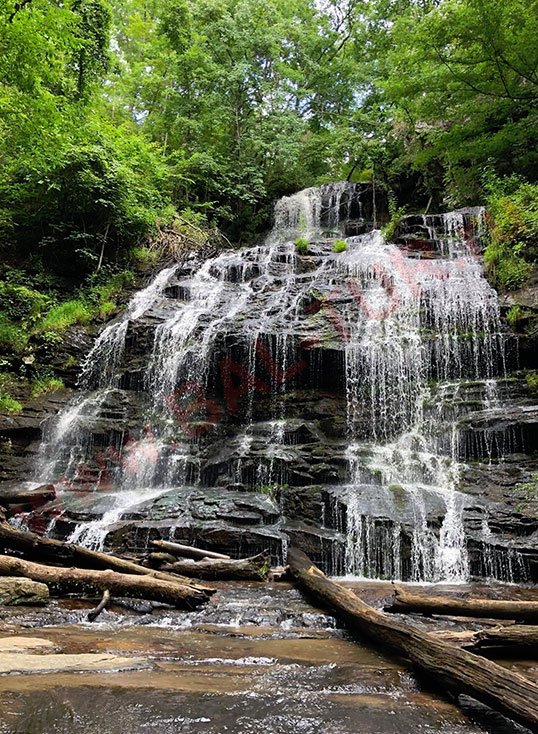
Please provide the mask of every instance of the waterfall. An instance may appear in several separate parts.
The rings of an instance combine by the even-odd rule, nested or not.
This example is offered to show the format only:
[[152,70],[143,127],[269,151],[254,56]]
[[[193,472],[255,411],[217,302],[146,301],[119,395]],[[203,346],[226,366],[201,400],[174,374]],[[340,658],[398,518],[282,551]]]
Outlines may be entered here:
[[[287,486],[311,485],[310,463],[316,461],[332,509],[324,511],[323,528],[333,542],[332,567],[346,574],[424,581],[464,581],[472,575],[465,519],[467,508],[478,501],[466,495],[461,479],[467,441],[461,437],[467,402],[459,395],[471,381],[482,385],[486,409],[498,406],[497,382],[504,374],[504,338],[497,295],[484,278],[478,245],[484,218],[481,208],[408,219],[389,243],[372,226],[372,190],[357,184],[341,183],[306,189],[276,203],[273,229],[263,244],[164,269],[134,296],[121,317],[103,329],[83,365],[80,392],[49,429],[42,442],[39,476],[63,484],[66,494],[83,486],[109,493],[109,501],[98,519],[83,520],[71,529],[71,539],[93,547],[104,547],[108,529],[138,505],[180,488],[189,498],[230,486],[248,495],[265,493],[270,513],[278,512],[277,499]],[[323,389],[342,402],[342,430],[327,448],[318,417],[305,423],[299,400],[323,400]],[[506,579],[506,567],[484,554],[486,571]],[[284,517],[274,531],[284,554],[287,540]],[[308,252],[299,255],[293,241],[299,236],[309,239]],[[497,540],[483,530],[479,542],[491,549]],[[346,251],[334,252],[333,241],[345,237]],[[336,457],[336,468],[324,459],[328,450]]]

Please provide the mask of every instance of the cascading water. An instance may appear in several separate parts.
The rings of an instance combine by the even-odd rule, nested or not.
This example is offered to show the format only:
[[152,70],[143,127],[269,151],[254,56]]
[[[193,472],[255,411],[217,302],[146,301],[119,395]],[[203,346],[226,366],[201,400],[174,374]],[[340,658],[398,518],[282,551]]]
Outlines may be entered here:
[[[481,384],[485,410],[497,403],[496,378],[504,374],[504,347],[497,295],[484,278],[475,243],[483,225],[481,210],[468,210],[440,216],[416,218],[423,238],[400,235],[390,244],[373,227],[371,189],[344,183],[299,192],[276,203],[274,228],[264,245],[223,253],[204,262],[168,267],[132,299],[122,317],[102,331],[82,368],[82,392],[59,417],[42,446],[39,477],[64,482],[67,493],[85,484],[110,490],[112,498],[99,518],[82,521],[71,532],[71,540],[102,548],[109,528],[140,503],[180,487],[190,497],[218,486],[265,494],[270,516],[284,487],[308,485],[310,473],[303,446],[315,443],[320,422],[310,431],[306,429],[293,397],[326,389],[345,396],[345,431],[330,444],[342,470],[327,466],[323,446],[312,450],[328,497],[325,524],[332,536],[331,567],[337,573],[419,580],[465,580],[471,574],[464,520],[468,499],[461,489],[461,462],[465,455],[461,429],[466,401],[457,399],[460,387],[471,381]],[[298,236],[311,239],[307,254],[299,255],[292,241]],[[496,544],[485,519],[480,536],[485,548]],[[346,252],[333,252],[333,238],[346,236]],[[507,577],[498,563],[489,562],[487,572]],[[134,351],[135,377],[125,367]],[[288,537],[279,530],[276,535],[283,550]]]

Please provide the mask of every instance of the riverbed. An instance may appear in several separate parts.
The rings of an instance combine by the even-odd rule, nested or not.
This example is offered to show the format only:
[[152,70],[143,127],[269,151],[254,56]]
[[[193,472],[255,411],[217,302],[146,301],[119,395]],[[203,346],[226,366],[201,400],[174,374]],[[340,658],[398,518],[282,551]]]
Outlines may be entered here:
[[[43,609],[4,608],[0,615],[0,647],[9,655],[9,645],[18,649],[19,671],[0,675],[0,734],[128,734],[155,732],[162,734],[251,734],[411,734],[417,732],[452,734],[514,734],[525,731],[468,699],[459,706],[414,677],[403,660],[387,656],[340,628],[334,618],[309,604],[294,587],[284,583],[264,584],[223,584],[206,608],[186,613],[136,602],[133,608],[114,606],[92,624],[84,620],[91,603],[79,601],[55,601]],[[363,583],[354,585],[363,599],[380,607],[391,595],[390,584]],[[538,660],[497,660],[537,681]],[[461,623],[448,621],[443,626],[461,630]],[[509,587],[499,587],[498,596],[509,595]],[[438,628],[439,622],[414,620]]]

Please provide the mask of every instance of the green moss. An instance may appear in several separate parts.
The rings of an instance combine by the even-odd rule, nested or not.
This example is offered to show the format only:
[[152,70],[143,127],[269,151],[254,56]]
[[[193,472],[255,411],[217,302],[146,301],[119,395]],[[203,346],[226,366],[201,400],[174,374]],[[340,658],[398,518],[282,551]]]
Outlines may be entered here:
[[337,253],[341,253],[347,251],[348,247],[347,243],[343,240],[339,239],[334,242],[332,249],[332,252]]
[[298,253],[302,255],[306,255],[308,252],[309,242],[307,239],[303,238],[298,238],[295,242],[295,246]]

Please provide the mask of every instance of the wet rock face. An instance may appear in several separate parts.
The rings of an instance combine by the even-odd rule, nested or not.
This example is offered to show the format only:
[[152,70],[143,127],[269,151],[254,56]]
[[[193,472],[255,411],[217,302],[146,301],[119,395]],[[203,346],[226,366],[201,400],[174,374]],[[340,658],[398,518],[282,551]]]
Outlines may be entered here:
[[[14,452],[17,462],[5,475],[21,474],[26,452],[42,478],[54,481],[59,495],[27,521],[36,529],[93,546],[144,553],[150,540],[165,537],[238,556],[270,550],[274,563],[284,562],[288,542],[295,543],[330,572],[418,580],[460,580],[474,576],[517,580],[535,575],[538,544],[535,501],[521,485],[532,483],[538,454],[538,412],[536,398],[518,367],[501,319],[497,296],[484,279],[477,254],[480,246],[479,210],[437,216],[404,218],[390,245],[374,234],[348,238],[346,252],[333,252],[334,239],[370,224],[369,190],[343,185],[301,192],[280,204],[269,244],[162,271],[99,336],[85,364],[81,390],[52,423],[24,414],[10,429],[12,439],[20,428],[34,431],[31,442]],[[298,254],[292,241],[304,225],[312,237],[306,254]],[[46,432],[37,463],[35,453],[42,425]]]

